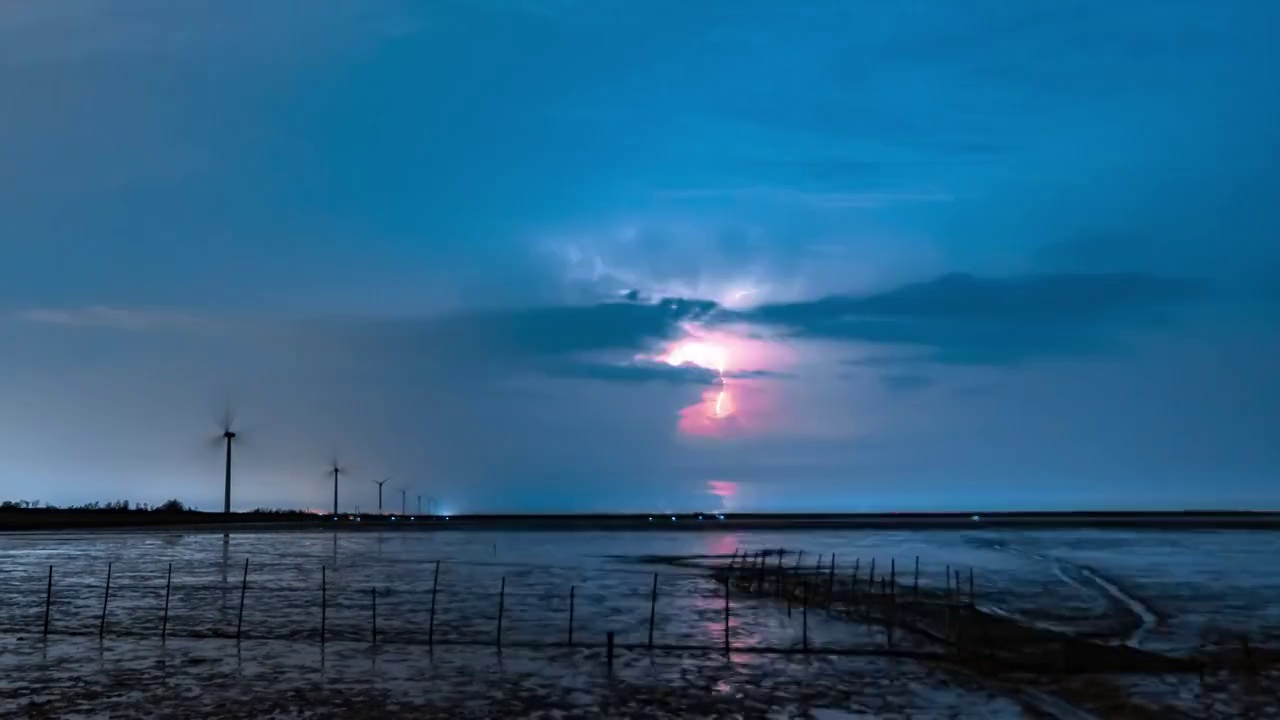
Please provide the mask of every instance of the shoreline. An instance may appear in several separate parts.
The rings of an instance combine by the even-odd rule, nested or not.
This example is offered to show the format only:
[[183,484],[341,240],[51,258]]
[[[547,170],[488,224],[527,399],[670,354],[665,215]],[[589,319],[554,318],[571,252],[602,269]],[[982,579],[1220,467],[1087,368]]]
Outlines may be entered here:
[[167,514],[132,511],[68,511],[33,509],[0,512],[0,533],[59,531],[261,531],[341,530],[354,532],[384,530],[422,531],[449,530],[556,531],[635,531],[818,530],[964,530],[1008,528],[1035,529],[1280,530],[1280,512],[1189,511],[1185,512],[1092,512],[801,514],[733,514],[695,513],[674,515],[610,514],[487,515],[449,516],[341,515],[337,521],[330,516],[201,513],[193,512]]

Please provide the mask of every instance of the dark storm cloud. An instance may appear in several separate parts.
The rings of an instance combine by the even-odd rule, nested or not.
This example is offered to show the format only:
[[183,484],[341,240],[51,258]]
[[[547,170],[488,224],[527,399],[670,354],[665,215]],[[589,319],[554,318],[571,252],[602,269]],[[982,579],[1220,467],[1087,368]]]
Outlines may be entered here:
[[[266,333],[322,358],[339,348],[345,355],[357,354],[369,372],[383,372],[388,379],[396,376],[407,366],[489,371],[495,368],[539,372],[554,376],[632,382],[659,380],[681,384],[705,384],[716,380],[714,371],[691,366],[675,367],[662,363],[633,361],[634,355],[655,350],[657,345],[678,336],[682,323],[707,319],[719,310],[715,302],[671,297],[649,302],[631,296],[624,301],[577,306],[567,305],[454,313],[425,318],[319,319],[213,319],[198,315],[103,308],[73,309],[35,309],[18,313],[15,317],[30,324],[107,332],[168,332],[218,328],[227,333],[247,336]],[[621,364],[583,360],[582,356],[603,354],[624,354]]]
[[[714,302],[666,297],[658,302],[613,302],[579,306],[553,306],[458,313],[436,317],[352,322],[343,332],[358,340],[406,352],[402,357],[417,357],[434,362],[478,363],[484,365],[543,364],[574,355],[597,353],[638,353],[652,350],[655,345],[678,335],[681,323],[705,319],[718,309]],[[553,364],[557,372],[574,372]]]
[[547,369],[548,373],[558,377],[628,383],[666,382],[674,384],[705,385],[716,383],[719,379],[718,374],[713,370],[689,364],[674,366],[666,363],[637,361],[615,364],[583,362],[571,362],[551,365]]
[[814,301],[766,305],[742,315],[749,321],[781,327],[788,335],[930,348],[929,358],[938,362],[960,364],[1003,364],[1040,356],[1067,355],[1101,351],[1111,347],[1114,331],[1163,319],[1171,308],[1203,296],[1204,287],[1196,281],[1137,273],[1052,274],[996,279],[953,274],[883,292],[859,296],[831,296]]

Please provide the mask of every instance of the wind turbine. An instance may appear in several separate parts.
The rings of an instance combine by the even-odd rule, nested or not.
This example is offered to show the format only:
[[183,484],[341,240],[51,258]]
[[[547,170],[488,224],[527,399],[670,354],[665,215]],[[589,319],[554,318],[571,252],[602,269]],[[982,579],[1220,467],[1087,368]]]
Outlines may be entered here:
[[422,516],[422,495],[418,494],[417,497],[417,514]]
[[392,479],[392,475],[380,481],[373,481],[378,487],[378,511],[380,515],[383,514],[383,487],[385,483]]
[[336,455],[332,462],[331,472],[333,473],[334,481],[334,490],[333,513],[336,519],[339,513],[338,498],[339,475],[346,471],[339,465]]
[[235,422],[235,413],[229,401],[225,408],[221,424],[222,430],[221,434],[214,439],[213,443],[221,442],[225,443],[225,474],[224,497],[224,514],[229,514],[231,510],[232,449],[233,443],[239,435],[233,429]]
[[407,494],[406,496],[407,490],[401,487],[402,499],[402,516],[407,514],[406,509],[407,504],[406,500]]

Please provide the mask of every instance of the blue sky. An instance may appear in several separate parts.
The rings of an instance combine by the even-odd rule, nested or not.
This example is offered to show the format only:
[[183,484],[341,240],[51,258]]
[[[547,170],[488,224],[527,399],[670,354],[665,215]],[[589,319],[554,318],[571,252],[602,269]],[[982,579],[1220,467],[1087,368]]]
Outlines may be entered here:
[[54,0],[0,6],[0,450],[0,495],[65,503],[114,498],[154,501],[176,496],[213,508],[221,496],[221,457],[208,443],[230,393],[245,431],[236,466],[236,505],[326,505],[325,465],[336,452],[352,470],[343,504],[370,507],[382,476],[459,510],[1280,507],[1274,427],[1280,419],[1280,251],[1277,247],[1278,55],[1268,36],[1280,10],[1268,2],[645,2],[549,0],[174,3],[157,0]]

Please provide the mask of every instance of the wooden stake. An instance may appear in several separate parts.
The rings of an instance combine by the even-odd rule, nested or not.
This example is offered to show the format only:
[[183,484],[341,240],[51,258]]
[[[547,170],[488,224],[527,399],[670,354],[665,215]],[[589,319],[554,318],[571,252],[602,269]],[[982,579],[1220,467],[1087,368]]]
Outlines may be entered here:
[[809,648],[808,637],[808,625],[809,589],[810,585],[808,581],[805,581],[802,587],[803,597],[803,614],[802,637],[803,649],[807,652]]
[[43,623],[43,634],[46,638],[49,631],[51,604],[52,587],[53,577],[53,565],[49,565],[48,575],[46,599],[45,609]]
[[[571,586],[569,602],[568,640],[568,644],[571,648],[573,645],[574,620],[575,600],[575,586]],[[726,583],[726,589],[728,586]]]
[[169,612],[171,592],[172,563],[168,563],[165,598],[162,625],[162,641],[165,640],[167,633],[167,623]]
[[435,563],[431,601],[428,635],[428,645],[433,647],[434,625],[436,611],[438,584],[440,569],[440,562],[438,559]]
[[496,645],[500,650],[502,642],[502,630],[505,601],[505,576],[501,578],[500,596],[499,601],[497,622]]
[[919,593],[919,575],[920,565],[919,556],[915,556],[915,560],[913,586],[913,594],[914,598],[918,599]]
[[834,585],[836,566],[836,556],[834,552],[831,558],[831,562],[829,570],[828,580],[827,607],[830,609],[834,595]]
[[654,629],[656,613],[656,602],[658,582],[658,573],[653,574],[653,581],[651,595],[651,610],[649,622],[648,641],[648,648],[652,651],[654,640]]
[[112,569],[112,563],[108,562],[108,571],[104,591],[104,597],[103,606],[100,623],[100,633],[99,631],[100,640],[104,637],[108,603],[109,598]]
[[731,649],[730,626],[730,585],[725,585],[724,610],[724,644],[726,656],[730,655]]
[[247,585],[247,573],[250,559],[246,558],[244,566],[242,581],[242,589],[240,598],[237,625],[236,638],[238,643],[241,638],[241,634],[245,596]]

